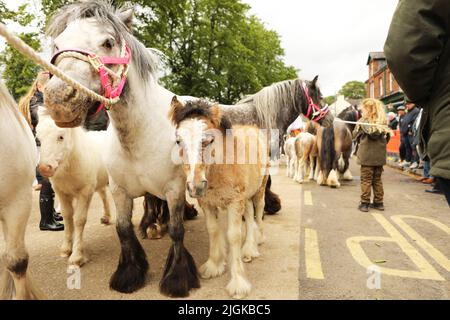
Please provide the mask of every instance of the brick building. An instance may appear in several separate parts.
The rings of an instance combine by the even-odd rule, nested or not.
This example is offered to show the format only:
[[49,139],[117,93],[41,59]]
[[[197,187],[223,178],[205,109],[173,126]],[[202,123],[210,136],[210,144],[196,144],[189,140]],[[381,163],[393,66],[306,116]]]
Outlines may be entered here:
[[369,75],[369,79],[366,82],[366,95],[367,97],[381,100],[384,104],[392,107],[396,107],[402,104],[404,100],[404,95],[402,91],[390,70],[387,64],[385,56],[383,52],[370,52],[367,63]]

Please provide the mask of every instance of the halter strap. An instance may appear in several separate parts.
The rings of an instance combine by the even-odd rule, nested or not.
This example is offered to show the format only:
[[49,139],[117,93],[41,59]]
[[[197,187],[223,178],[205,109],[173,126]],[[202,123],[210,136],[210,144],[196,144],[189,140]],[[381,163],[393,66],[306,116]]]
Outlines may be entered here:
[[[52,64],[56,65],[59,61],[65,57],[71,57],[90,63],[93,68],[98,71],[101,84],[104,90],[104,97],[112,100],[121,96],[122,93],[127,80],[128,69],[132,58],[132,54],[131,50],[125,42],[121,52],[121,56],[119,57],[97,56],[96,54],[89,51],[76,48],[68,48],[60,50],[54,54],[51,60]],[[118,74],[105,65],[120,65]],[[99,113],[105,107],[105,103],[101,103],[95,114]],[[115,79],[119,80],[118,84],[114,86]],[[111,76],[115,78],[111,82],[110,77]]]
[[320,108],[313,100],[309,94],[309,91],[307,85],[305,81],[302,81],[302,88],[306,97],[308,105],[308,110],[306,115],[305,116],[310,120],[314,122],[317,122],[324,118],[329,112],[329,110],[328,106],[323,107],[325,108]]

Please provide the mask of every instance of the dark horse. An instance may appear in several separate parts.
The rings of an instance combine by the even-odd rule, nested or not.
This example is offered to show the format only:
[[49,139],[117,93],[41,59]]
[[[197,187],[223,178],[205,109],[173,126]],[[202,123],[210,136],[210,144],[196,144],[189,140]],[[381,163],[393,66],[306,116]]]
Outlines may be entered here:
[[343,110],[338,116],[338,118],[344,121],[348,121],[353,123],[346,123],[347,126],[352,133],[356,127],[356,123],[361,117],[362,116],[356,105],[353,105]]

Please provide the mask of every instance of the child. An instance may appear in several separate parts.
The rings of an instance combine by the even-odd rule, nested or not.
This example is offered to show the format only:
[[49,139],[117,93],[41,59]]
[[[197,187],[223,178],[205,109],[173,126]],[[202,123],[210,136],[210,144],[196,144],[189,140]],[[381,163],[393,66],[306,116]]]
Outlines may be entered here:
[[[381,101],[374,99],[365,99],[362,104],[362,117],[358,123],[353,134],[357,144],[357,152],[358,162],[361,166],[361,188],[362,192],[359,210],[363,212],[368,212],[370,207],[384,212],[384,202],[383,204],[384,193],[382,179],[383,166],[386,165],[386,160],[387,152],[386,148],[389,140],[391,131],[387,125],[387,119],[384,106]],[[371,193],[372,187],[374,192],[374,200],[371,205]]]

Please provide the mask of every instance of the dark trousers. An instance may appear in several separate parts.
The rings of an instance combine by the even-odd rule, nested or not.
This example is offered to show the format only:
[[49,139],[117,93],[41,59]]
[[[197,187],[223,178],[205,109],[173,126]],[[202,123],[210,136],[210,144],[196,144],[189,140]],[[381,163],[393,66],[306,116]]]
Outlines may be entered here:
[[382,180],[382,174],[384,170],[382,166],[361,166],[361,203],[371,203],[371,194],[373,188],[374,198],[373,203],[378,204],[382,204],[384,199],[384,190]]
[[446,198],[449,205],[450,207],[450,180],[445,179],[441,178],[437,178],[439,185],[439,186],[444,193]]
[[42,185],[42,187],[40,193],[40,198],[53,199],[55,195],[54,191],[50,182],[48,179],[43,178],[40,182]]
[[414,136],[408,135],[406,136],[402,136],[403,141],[404,139],[405,151],[405,160],[408,162],[419,162],[419,158],[416,147],[415,148],[414,141]]
[[399,149],[400,159],[402,161],[406,160],[406,147],[405,143],[406,144],[405,140],[403,136],[401,136],[401,141]]

